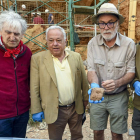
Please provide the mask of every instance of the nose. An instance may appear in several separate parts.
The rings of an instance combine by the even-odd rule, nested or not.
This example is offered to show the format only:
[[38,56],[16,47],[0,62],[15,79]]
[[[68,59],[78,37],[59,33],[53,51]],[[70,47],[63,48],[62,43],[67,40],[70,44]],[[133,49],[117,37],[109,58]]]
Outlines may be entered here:
[[58,45],[57,41],[55,39],[53,43],[55,44],[53,45]]
[[14,33],[11,33],[10,38],[12,40],[16,39],[15,38],[15,37]]
[[106,24],[104,29],[107,30],[109,29],[107,25],[108,24]]

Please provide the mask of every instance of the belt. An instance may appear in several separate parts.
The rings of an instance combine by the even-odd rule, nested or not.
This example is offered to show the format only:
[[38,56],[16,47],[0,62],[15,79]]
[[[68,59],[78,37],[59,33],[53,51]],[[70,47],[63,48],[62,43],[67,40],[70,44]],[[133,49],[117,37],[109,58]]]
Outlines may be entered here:
[[125,91],[126,90],[128,89],[126,87],[123,91],[116,93],[108,94],[110,93],[103,93],[106,95],[114,95],[119,94]]
[[61,106],[59,104],[59,107],[69,107],[75,104],[75,102],[72,103],[72,104]]

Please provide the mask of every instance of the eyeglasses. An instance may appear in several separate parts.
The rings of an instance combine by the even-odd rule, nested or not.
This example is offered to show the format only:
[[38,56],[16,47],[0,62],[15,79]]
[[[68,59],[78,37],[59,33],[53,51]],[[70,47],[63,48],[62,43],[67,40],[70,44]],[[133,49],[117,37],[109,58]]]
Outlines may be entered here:
[[117,20],[114,22],[102,23],[98,23],[100,29],[104,29],[106,25],[107,25],[107,26],[109,29],[114,27],[114,24],[119,20]]

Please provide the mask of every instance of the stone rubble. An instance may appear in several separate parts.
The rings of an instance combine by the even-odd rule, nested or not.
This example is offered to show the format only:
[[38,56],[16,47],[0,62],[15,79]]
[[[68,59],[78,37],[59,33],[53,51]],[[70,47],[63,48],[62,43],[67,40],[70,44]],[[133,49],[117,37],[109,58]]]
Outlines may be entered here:
[[[28,138],[45,139],[49,139],[48,132],[48,127],[46,123],[44,122],[42,123],[38,124],[40,125],[35,125],[34,127],[28,126],[27,129],[26,137]],[[94,135],[93,134],[93,130],[90,129],[90,117],[89,113],[86,113],[86,120],[83,126],[82,125],[83,137],[84,135],[83,140],[93,140]],[[64,131],[63,136],[63,140],[70,140],[70,136],[71,136],[68,125],[67,125]],[[109,122],[108,123],[107,129],[105,129],[105,140],[111,140],[111,136]],[[131,129],[132,118],[132,114],[133,114],[132,110],[129,110],[128,125],[128,129]],[[128,132],[124,134],[123,135],[124,140],[134,140],[134,136],[132,136],[128,135]]]

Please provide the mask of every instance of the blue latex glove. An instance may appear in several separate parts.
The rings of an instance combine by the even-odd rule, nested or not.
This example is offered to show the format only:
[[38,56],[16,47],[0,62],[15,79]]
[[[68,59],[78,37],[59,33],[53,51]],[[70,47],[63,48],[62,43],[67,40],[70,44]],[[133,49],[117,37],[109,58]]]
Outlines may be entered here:
[[44,120],[44,112],[38,112],[40,113],[33,114],[32,117],[33,121],[43,122],[42,121],[43,118]]
[[133,84],[134,90],[135,88],[135,92],[139,97],[140,95],[140,82],[138,81],[137,81]]
[[104,99],[104,97],[100,98],[102,99],[98,101],[99,100],[94,101],[90,99],[91,91],[92,93],[92,88],[100,88],[100,86],[96,83],[91,83],[91,87],[88,91],[89,97],[89,103],[95,103],[93,104],[101,103]]
[[101,100],[96,100],[94,101],[90,99],[90,94],[89,97],[89,103],[95,103],[93,104],[101,103],[104,99],[104,97],[101,98]]
[[100,86],[96,83],[91,83],[91,84],[90,88],[91,87],[88,91],[88,94],[91,95],[92,89],[93,88],[100,88]]

